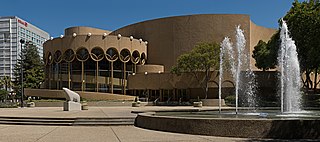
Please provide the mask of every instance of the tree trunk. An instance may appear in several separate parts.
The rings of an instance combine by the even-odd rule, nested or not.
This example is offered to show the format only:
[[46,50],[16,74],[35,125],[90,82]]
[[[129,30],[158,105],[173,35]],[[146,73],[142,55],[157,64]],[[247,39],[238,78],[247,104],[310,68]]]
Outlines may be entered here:
[[205,92],[206,94],[205,99],[207,99],[208,95],[208,91],[209,87],[208,84],[209,86],[210,76],[211,78],[210,71],[209,69],[206,70],[205,81]]
[[[6,81],[5,79],[5,90],[8,91],[7,79]],[[8,96],[8,94],[5,95],[5,100],[7,100]]]
[[309,83],[308,87],[308,91],[309,90],[313,88],[313,83],[311,79],[310,74],[308,74],[308,78],[307,79]]
[[306,87],[308,91],[310,88],[310,73],[312,72],[307,70],[306,73]]
[[303,84],[304,87],[307,91],[308,85],[307,77],[308,71],[306,69],[305,74],[305,79],[304,81],[302,74],[301,77]]
[[314,94],[316,94],[317,90],[317,73],[318,67],[316,67],[315,72],[314,80],[314,84],[313,88],[314,90]]
[[[197,72],[193,72],[194,77],[195,77],[199,84],[205,95],[207,95],[206,90],[203,84],[203,82],[202,82],[197,74]],[[205,96],[205,98],[206,98],[206,97]]]

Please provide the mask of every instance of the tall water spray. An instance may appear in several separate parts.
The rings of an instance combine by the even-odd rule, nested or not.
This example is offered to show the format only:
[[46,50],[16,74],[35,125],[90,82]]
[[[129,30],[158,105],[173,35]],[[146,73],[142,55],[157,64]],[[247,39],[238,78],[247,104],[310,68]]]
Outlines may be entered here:
[[300,70],[298,58],[296,48],[296,46],[293,40],[289,37],[289,33],[287,25],[285,21],[282,21],[282,25],[280,33],[281,45],[278,56],[278,63],[280,71],[280,84],[281,106],[281,112],[292,112],[301,111],[301,107],[300,103],[301,97],[300,90],[301,86],[300,75]]
[[223,64],[225,60],[224,59],[224,58],[228,60],[226,61],[229,61],[231,68],[231,72],[233,76],[234,79],[235,77],[236,72],[235,67],[234,56],[234,52],[232,48],[232,43],[231,43],[229,38],[227,37],[226,36],[222,42],[221,41],[220,54],[220,60],[219,77],[219,112],[221,112],[221,103],[222,87],[222,83],[224,70],[223,69],[224,64]]
[[243,32],[240,28],[240,26],[237,26],[236,31],[236,41],[237,57],[237,63],[236,76],[235,80],[236,80],[235,84],[236,82],[236,113],[238,113],[238,109],[239,95],[239,91],[241,88],[239,86],[240,81],[240,77],[242,62],[241,58],[242,59],[244,54],[243,54],[245,46],[245,42],[246,42]]
[[[219,113],[221,113],[221,100],[222,98],[221,99],[222,91],[222,85],[223,69],[223,58],[224,54],[223,52],[225,47],[223,46],[221,46],[220,49],[220,57],[219,72]],[[223,45],[223,41],[222,44],[220,45]]]
[[[222,41],[220,50],[220,68],[219,73],[220,71],[219,80],[219,109],[221,106],[221,90],[223,75],[223,62],[225,61],[223,57],[225,57],[229,63],[229,64],[231,68],[231,72],[233,79],[235,83],[236,107],[236,113],[238,113],[239,91],[245,96],[241,97],[244,98],[245,105],[249,106],[250,107],[254,107],[255,105],[255,89],[256,85],[255,80],[255,76],[251,69],[250,68],[250,58],[248,58],[248,56],[245,51],[245,45],[246,41],[243,32],[244,31],[240,29],[240,26],[237,26],[236,31],[236,44],[235,48],[233,48],[229,38],[227,37]],[[245,74],[241,74],[244,70]],[[237,57],[235,60],[235,56]]]

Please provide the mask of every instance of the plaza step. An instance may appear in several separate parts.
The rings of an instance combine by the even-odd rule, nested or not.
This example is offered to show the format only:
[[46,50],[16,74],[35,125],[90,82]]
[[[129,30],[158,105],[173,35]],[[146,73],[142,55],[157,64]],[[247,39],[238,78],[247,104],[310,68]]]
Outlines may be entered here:
[[0,115],[0,124],[13,125],[40,125],[61,126],[111,126],[130,125],[134,125],[135,118],[133,117],[114,117],[96,118],[92,118],[88,117],[84,118],[51,118],[43,117],[45,118],[37,117],[1,117]]
[[52,118],[42,117],[44,118],[38,117],[0,117],[0,124],[15,125],[45,125],[62,126],[70,126],[74,123],[74,119],[70,118]]
[[80,118],[76,119],[74,123],[72,124],[75,126],[109,126],[126,125],[134,125],[135,118],[133,117],[110,117],[108,118]]

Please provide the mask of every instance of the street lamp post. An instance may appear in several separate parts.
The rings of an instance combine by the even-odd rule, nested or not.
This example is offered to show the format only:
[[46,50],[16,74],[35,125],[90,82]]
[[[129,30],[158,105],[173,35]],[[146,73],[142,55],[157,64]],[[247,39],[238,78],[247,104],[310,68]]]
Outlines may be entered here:
[[[21,60],[21,107],[24,107],[23,102],[24,91],[23,80],[24,79],[23,76],[23,61]],[[22,55],[22,51],[23,45],[25,42],[22,38],[20,41],[21,47],[21,51],[20,52],[21,54]],[[21,56],[21,58],[23,57]]]

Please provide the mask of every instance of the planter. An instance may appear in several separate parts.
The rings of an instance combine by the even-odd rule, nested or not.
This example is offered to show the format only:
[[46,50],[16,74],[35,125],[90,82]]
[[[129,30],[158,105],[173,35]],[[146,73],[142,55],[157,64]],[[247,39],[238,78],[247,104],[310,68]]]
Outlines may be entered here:
[[27,105],[27,107],[35,107],[35,103],[33,102],[28,102]]
[[82,110],[88,110],[88,106],[87,102],[82,102],[82,107],[81,105]]
[[[219,99],[201,99],[201,102],[203,102],[203,106],[219,106]],[[221,99],[221,106],[226,106],[225,101],[224,99]]]
[[134,102],[132,103],[132,107],[140,107],[140,101],[136,102]]
[[196,107],[202,107],[202,102],[200,101],[198,102],[193,102],[193,106]]

